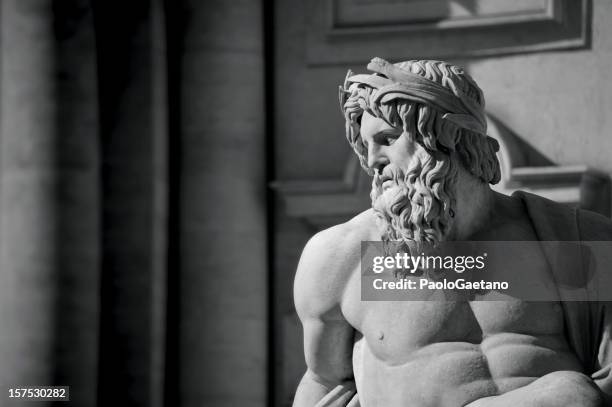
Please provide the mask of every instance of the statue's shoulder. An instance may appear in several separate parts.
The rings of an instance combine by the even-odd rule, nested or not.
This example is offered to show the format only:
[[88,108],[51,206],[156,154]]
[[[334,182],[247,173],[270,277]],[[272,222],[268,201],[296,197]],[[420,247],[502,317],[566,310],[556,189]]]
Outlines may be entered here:
[[316,314],[322,313],[340,303],[342,293],[349,279],[354,272],[358,272],[361,249],[361,242],[365,240],[372,240],[375,235],[375,215],[369,210],[342,224],[320,231],[309,240],[302,253],[297,270],[294,283],[294,297],[298,311],[305,309],[317,308]]
[[358,263],[360,251],[362,241],[375,240],[380,240],[376,227],[376,218],[372,209],[370,209],[359,214],[345,223],[339,224],[319,232],[312,237],[307,244],[302,255],[313,256],[325,260],[329,266],[331,261],[334,265],[341,266],[355,262],[354,254]]
[[579,209],[577,212],[577,218],[578,228],[580,236],[580,240],[587,241],[612,241],[612,219],[595,212]]
[[606,240],[612,240],[612,220],[606,216],[590,211],[563,204],[526,192],[519,191],[512,194],[524,203],[531,221],[540,240],[567,240],[572,241],[581,240],[585,241]]

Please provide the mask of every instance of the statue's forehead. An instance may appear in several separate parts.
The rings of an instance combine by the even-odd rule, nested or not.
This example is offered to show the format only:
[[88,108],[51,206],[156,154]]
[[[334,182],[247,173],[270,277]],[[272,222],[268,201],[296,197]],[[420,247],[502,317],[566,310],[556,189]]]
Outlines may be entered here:
[[396,131],[401,130],[397,127],[393,126],[381,118],[375,116],[371,114],[364,110],[361,120],[360,130],[362,137],[366,138],[371,137],[376,134],[381,132],[392,131]]

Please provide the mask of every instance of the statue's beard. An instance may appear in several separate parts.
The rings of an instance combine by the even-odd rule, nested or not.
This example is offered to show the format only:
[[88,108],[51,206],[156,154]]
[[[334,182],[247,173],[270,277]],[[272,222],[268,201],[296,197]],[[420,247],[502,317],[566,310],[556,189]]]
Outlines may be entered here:
[[[420,159],[405,172],[395,166],[387,165],[381,174],[375,174],[373,181],[371,194],[372,206],[379,220],[382,240],[386,242],[395,242],[412,246],[411,243],[425,243],[435,246],[440,242],[447,239],[453,222],[455,200],[454,185],[457,174],[455,163],[449,156],[442,153],[436,153],[437,157],[423,150],[420,155]],[[383,179],[391,177],[390,185],[383,191]]]

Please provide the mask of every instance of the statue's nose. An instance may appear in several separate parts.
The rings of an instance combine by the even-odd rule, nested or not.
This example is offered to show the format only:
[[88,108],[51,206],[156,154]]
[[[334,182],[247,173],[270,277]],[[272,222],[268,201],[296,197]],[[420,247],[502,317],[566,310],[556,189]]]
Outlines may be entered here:
[[380,174],[383,170],[385,166],[389,163],[389,161],[382,148],[378,146],[373,143],[371,143],[368,149],[368,167],[373,170],[378,172]]

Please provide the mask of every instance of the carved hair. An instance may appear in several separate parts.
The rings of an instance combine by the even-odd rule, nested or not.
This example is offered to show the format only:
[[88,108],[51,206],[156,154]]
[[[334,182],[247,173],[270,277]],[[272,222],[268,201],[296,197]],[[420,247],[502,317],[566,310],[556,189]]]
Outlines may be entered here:
[[[494,184],[500,181],[500,168],[496,153],[499,149],[499,144],[492,138],[460,127],[442,117],[444,113],[429,105],[399,97],[383,103],[370,103],[370,97],[375,89],[363,83],[352,83],[345,91],[349,95],[343,106],[346,122],[346,136],[359,158],[361,164],[368,173],[372,175],[372,170],[367,167],[367,150],[360,135],[360,122],[364,111],[384,120],[394,127],[402,128],[405,134],[420,144],[430,152],[441,152],[448,155],[455,150],[462,165],[474,176],[484,182]],[[468,97],[484,110],[484,95],[473,79],[459,67],[441,61],[415,60],[394,64],[399,68],[406,70],[442,85],[458,96],[459,91]]]

